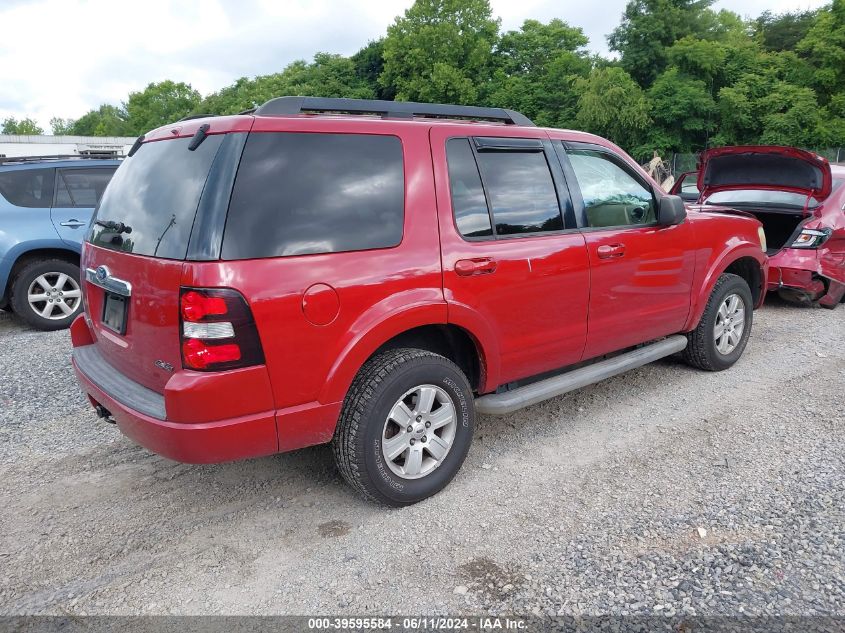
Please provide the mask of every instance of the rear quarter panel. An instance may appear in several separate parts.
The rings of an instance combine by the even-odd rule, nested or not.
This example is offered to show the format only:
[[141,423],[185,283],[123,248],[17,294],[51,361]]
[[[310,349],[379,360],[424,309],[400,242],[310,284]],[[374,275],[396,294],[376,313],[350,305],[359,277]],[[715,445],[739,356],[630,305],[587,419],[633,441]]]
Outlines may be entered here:
[[[250,304],[259,331],[277,410],[310,409],[341,402],[361,365],[381,344],[403,331],[421,325],[446,322],[446,304],[443,296],[436,209],[427,125],[390,126],[379,120],[369,122],[336,120],[286,119],[256,119],[252,133],[271,132],[379,133],[400,137],[404,149],[405,211],[402,243],[392,248],[339,253],[186,264],[182,285],[233,287],[242,293]],[[323,407],[324,414],[311,421],[308,437],[330,439],[336,422],[336,407]],[[279,438],[286,447],[306,445],[314,440],[291,441],[290,433],[297,431],[285,427],[280,414]],[[310,306],[328,322],[317,325],[306,317],[306,302],[315,302]]]

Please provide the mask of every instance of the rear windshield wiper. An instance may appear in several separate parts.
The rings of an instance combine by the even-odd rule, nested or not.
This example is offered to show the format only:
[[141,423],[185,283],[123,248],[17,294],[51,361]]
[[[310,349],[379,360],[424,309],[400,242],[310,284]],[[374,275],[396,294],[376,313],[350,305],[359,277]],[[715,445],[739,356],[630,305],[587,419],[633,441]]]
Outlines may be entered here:
[[99,225],[109,230],[116,232],[117,234],[126,233],[128,234],[132,232],[132,228],[122,222],[117,222],[109,220],[102,220],[98,219],[94,221],[94,225]]

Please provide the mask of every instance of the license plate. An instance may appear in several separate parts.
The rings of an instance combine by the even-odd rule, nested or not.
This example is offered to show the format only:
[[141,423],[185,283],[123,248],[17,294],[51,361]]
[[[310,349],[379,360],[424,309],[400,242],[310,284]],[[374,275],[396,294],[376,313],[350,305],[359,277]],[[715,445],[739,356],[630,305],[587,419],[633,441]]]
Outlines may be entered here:
[[126,323],[127,301],[125,297],[107,292],[105,292],[105,297],[102,321],[103,325],[112,330],[120,334],[124,334],[126,329]]

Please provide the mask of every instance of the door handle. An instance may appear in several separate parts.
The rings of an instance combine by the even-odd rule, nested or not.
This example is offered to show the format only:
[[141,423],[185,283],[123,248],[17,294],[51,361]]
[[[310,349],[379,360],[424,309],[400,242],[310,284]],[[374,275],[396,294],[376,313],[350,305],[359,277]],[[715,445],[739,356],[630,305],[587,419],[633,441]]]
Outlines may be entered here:
[[618,258],[624,256],[625,250],[625,244],[612,244],[610,245],[602,245],[597,248],[597,254],[600,259]]
[[455,264],[455,271],[458,276],[469,276],[494,273],[497,267],[497,262],[486,256],[481,258],[465,259],[458,260]]
[[65,222],[61,222],[60,225],[64,227],[74,228],[78,228],[86,225],[86,223],[79,221],[75,219],[70,220]]

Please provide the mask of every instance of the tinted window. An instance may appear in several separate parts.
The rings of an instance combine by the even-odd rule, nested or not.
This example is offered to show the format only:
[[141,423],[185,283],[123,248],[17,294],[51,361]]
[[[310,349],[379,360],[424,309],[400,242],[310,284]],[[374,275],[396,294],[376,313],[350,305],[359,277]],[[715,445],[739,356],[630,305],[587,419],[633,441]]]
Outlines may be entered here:
[[52,204],[55,170],[51,168],[45,169],[12,170],[0,172],[0,193],[10,203],[17,206],[35,208],[50,208]]
[[101,198],[116,168],[92,168],[90,169],[59,169],[58,174],[55,207],[95,207]]
[[459,232],[466,237],[481,237],[493,235],[489,212],[477,166],[468,138],[457,138],[447,141],[447,156],[453,212]]
[[490,200],[497,235],[502,235],[551,231],[563,229],[563,223],[553,182],[544,153],[538,152],[491,151],[476,153]]
[[402,239],[404,215],[404,181],[402,147],[399,139],[392,136],[352,134],[273,133],[253,133],[248,138],[235,182],[226,223],[222,252],[224,259],[241,259],[361,250],[396,246]]
[[568,150],[569,159],[576,176],[585,205],[588,227],[605,227],[650,224],[656,221],[655,201],[652,192],[609,156],[601,152],[586,150]]
[[187,150],[191,138],[185,138],[144,143],[132,157],[125,159],[114,175],[101,201],[96,217],[104,221],[123,222],[132,232],[118,235],[112,230],[96,224],[92,226],[91,242],[107,248],[140,254],[175,259],[184,259],[197,207],[211,164],[222,141],[223,135],[211,135],[194,151]]

